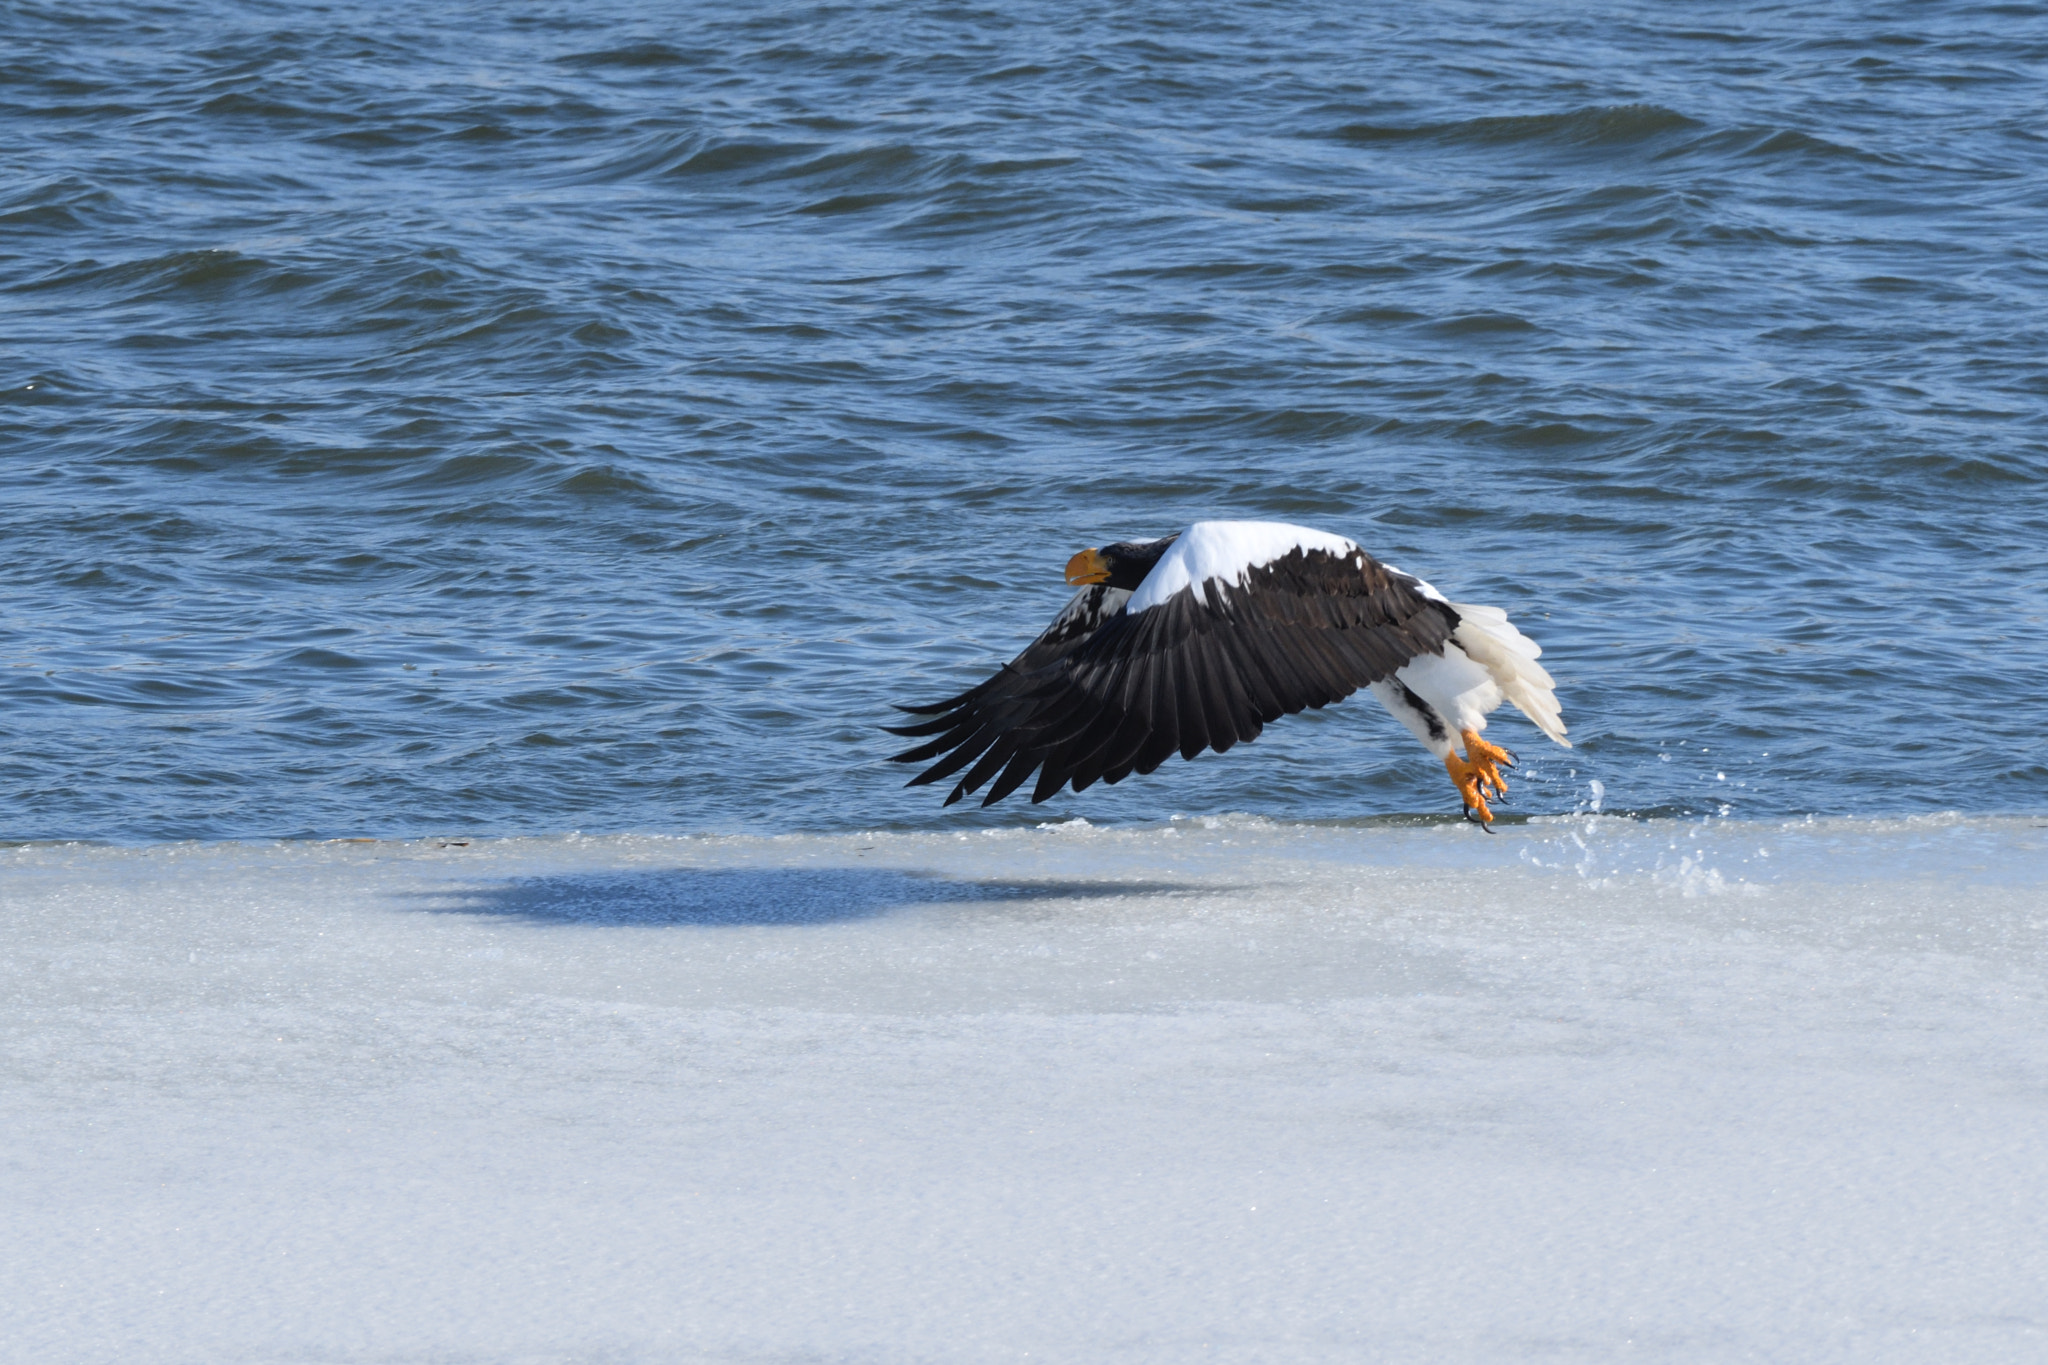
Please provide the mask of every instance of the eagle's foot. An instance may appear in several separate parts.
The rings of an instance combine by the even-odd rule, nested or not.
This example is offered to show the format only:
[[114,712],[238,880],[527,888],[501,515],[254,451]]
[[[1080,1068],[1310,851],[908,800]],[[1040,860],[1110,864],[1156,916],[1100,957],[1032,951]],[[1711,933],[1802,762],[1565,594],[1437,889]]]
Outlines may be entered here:
[[1489,793],[1498,799],[1506,796],[1508,790],[1499,770],[1499,765],[1516,766],[1511,752],[1482,740],[1476,731],[1466,729],[1462,734],[1467,754],[1462,758],[1453,750],[1446,753],[1444,761],[1448,772],[1461,797],[1468,818],[1474,818],[1485,827],[1494,820],[1486,799]]

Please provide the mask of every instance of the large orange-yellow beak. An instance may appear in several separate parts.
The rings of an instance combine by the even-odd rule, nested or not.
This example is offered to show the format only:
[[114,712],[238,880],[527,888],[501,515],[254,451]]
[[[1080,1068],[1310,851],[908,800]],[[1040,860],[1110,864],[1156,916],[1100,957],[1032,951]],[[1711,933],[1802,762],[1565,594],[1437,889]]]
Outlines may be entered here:
[[1110,568],[1097,549],[1092,547],[1075,554],[1069,561],[1065,570],[1067,584],[1076,586],[1091,585],[1106,582],[1110,576]]

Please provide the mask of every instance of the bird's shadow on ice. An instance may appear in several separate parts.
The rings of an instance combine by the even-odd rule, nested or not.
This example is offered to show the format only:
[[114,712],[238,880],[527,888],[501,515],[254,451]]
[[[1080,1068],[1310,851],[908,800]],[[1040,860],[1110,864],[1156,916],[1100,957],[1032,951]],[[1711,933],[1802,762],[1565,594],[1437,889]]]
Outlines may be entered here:
[[502,883],[410,893],[415,908],[429,912],[494,916],[534,923],[615,926],[805,925],[867,919],[916,905],[967,902],[1019,902],[1143,895],[1192,890],[1189,886],[1158,882],[966,880],[880,869],[732,868],[574,874],[512,879]]

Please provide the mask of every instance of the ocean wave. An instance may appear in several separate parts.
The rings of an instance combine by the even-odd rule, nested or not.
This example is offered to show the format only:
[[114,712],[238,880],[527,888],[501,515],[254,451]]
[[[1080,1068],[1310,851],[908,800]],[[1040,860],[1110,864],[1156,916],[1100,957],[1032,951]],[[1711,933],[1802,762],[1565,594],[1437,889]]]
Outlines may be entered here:
[[607,49],[563,55],[551,59],[560,65],[583,68],[615,67],[628,69],[658,67],[696,66],[706,64],[706,56],[699,52],[688,51],[657,40],[650,39]]
[[173,300],[202,303],[248,294],[279,294],[301,289],[318,282],[317,274],[226,248],[183,250],[110,264],[88,259],[69,263],[45,276],[13,286],[20,293],[93,291],[116,295],[118,302]]
[[1360,145],[1393,144],[1420,141],[1481,148],[1543,143],[1579,148],[1613,148],[1643,143],[1704,125],[1674,110],[1651,104],[1587,107],[1559,113],[1480,117],[1449,122],[1407,125],[1352,123],[1339,127],[1330,135],[1339,140]]
[[1662,157],[1687,157],[1710,155],[1757,159],[1829,162],[1837,160],[1896,166],[1908,164],[1893,157],[1870,152],[1798,129],[1760,127],[1744,127],[1718,130],[1684,144],[1658,153]]

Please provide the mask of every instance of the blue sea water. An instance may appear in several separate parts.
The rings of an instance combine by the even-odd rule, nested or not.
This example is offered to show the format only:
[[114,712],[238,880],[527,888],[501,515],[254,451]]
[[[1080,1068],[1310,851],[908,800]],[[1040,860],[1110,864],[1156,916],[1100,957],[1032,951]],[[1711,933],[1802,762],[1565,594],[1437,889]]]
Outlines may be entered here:
[[1239,811],[1293,820],[1457,812],[1443,771],[1365,699],[1277,724],[1255,745],[1047,804],[947,811],[889,762],[888,704],[958,691],[1038,631],[1066,597],[1059,570],[1075,549],[1218,517],[1281,518],[1344,533],[1458,598],[1504,605],[1546,648],[1578,747],[1556,751],[1518,720],[1497,724],[1527,761],[1508,810],[1784,814],[2039,811],[2048,801],[2048,11],[2037,5],[1042,4],[132,3],[21,1],[0,20],[0,837],[133,840],[370,834],[922,828]]

